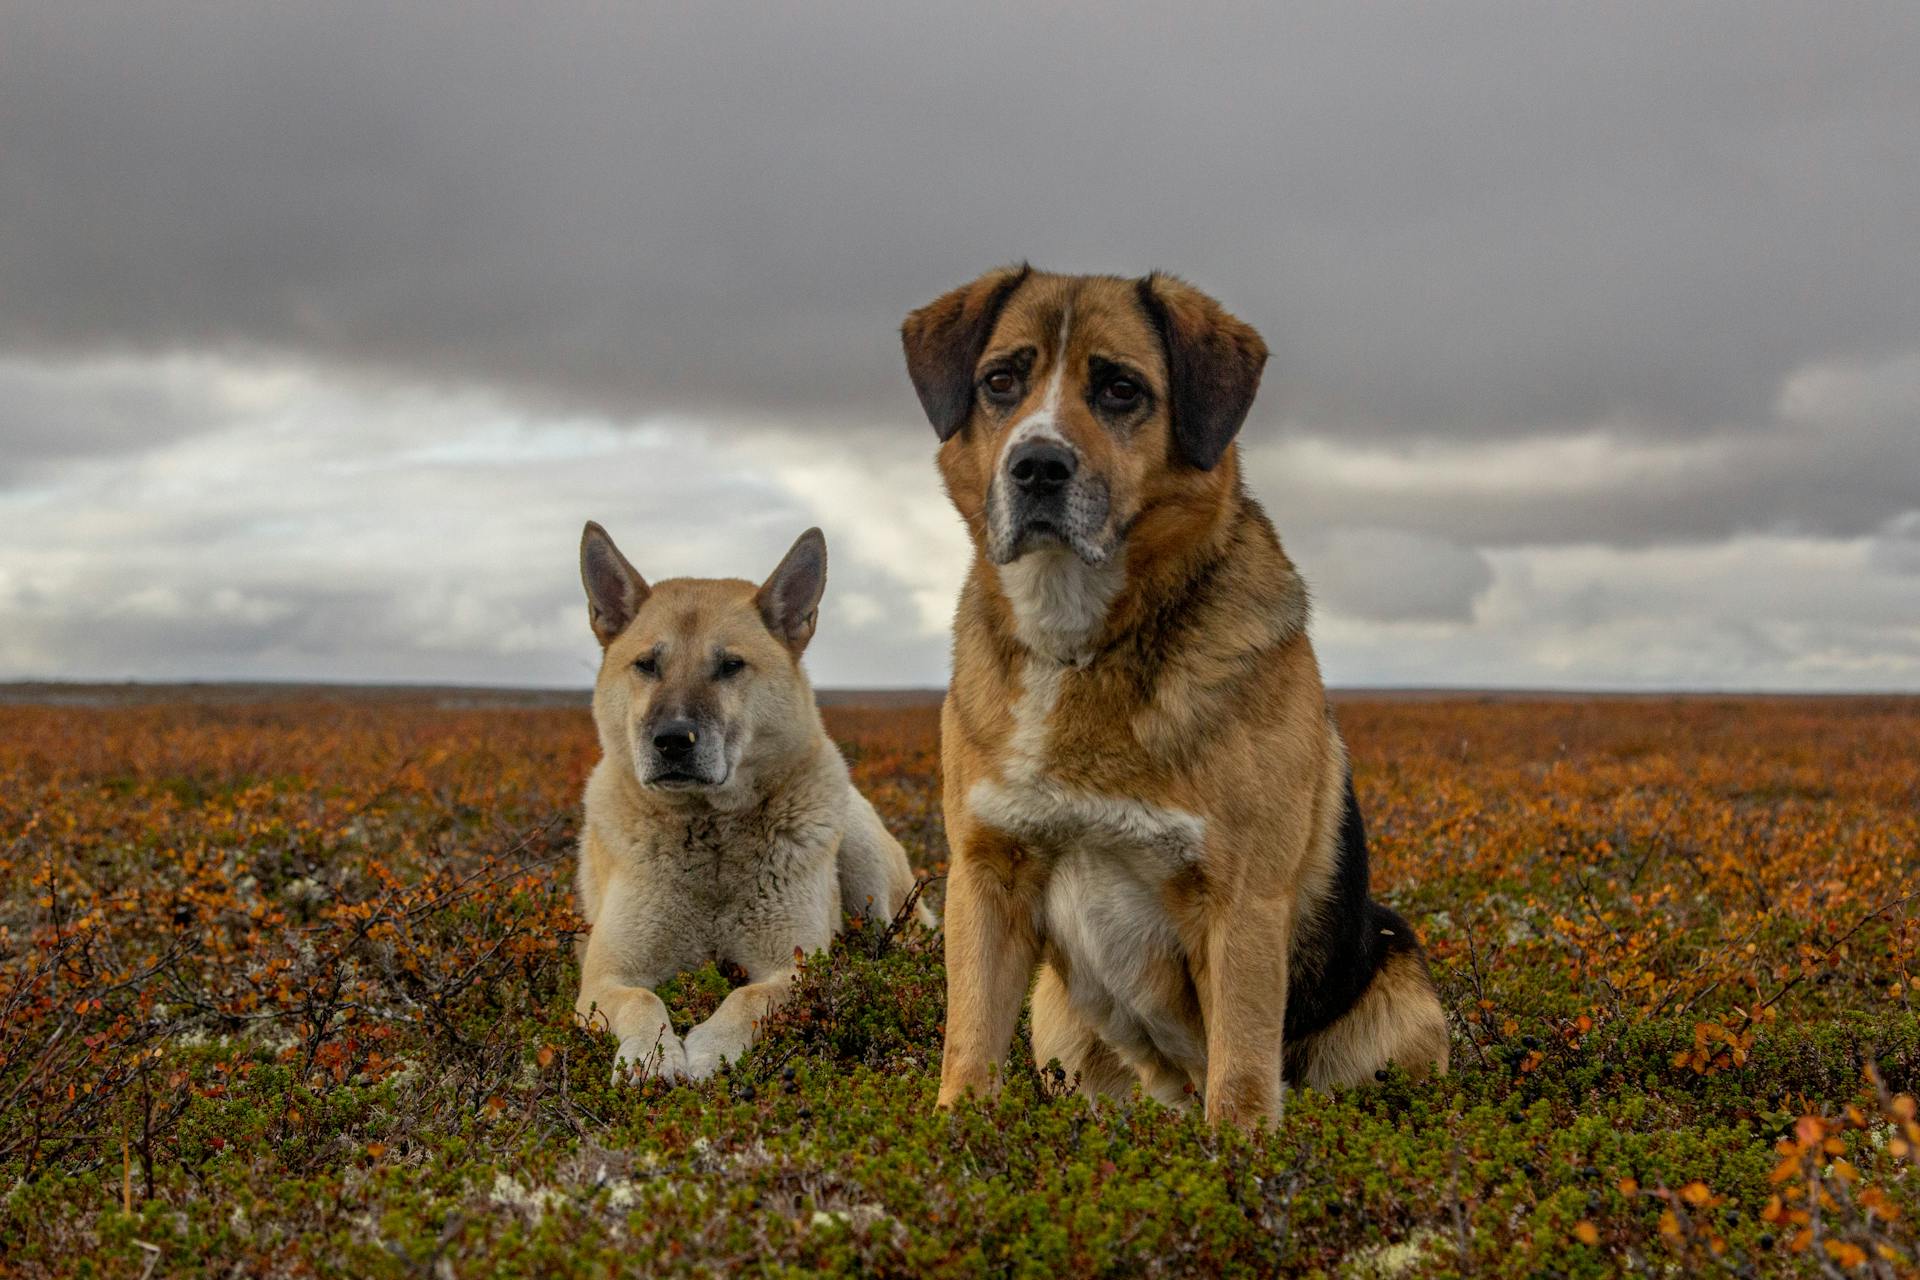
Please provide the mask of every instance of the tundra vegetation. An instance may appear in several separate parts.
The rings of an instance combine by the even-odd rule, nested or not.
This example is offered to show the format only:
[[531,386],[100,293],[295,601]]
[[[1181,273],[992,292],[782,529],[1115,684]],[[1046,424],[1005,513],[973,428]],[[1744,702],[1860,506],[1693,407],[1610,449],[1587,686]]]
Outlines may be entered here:
[[[1915,948],[1920,947],[1920,701],[1888,699],[1342,700],[1340,710],[1374,844],[1376,889],[1422,933],[1454,1026],[1452,1075],[1290,1097],[1276,1128],[1226,1133],[1152,1102],[1093,1106],[1017,1046],[1001,1096],[945,1114],[933,1110],[944,998],[939,938],[878,920],[806,962],[800,991],[738,1068],[700,1085],[610,1084],[613,1040],[577,1024],[572,842],[579,789],[596,751],[584,708],[440,705],[430,696],[0,706],[0,1271],[12,1275],[496,1275],[729,1273],[902,1275],[1908,1275],[1917,1267]],[[832,708],[828,723],[938,900],[943,843],[931,707]],[[682,1030],[714,1007],[731,978],[713,969],[680,978],[666,994]]]

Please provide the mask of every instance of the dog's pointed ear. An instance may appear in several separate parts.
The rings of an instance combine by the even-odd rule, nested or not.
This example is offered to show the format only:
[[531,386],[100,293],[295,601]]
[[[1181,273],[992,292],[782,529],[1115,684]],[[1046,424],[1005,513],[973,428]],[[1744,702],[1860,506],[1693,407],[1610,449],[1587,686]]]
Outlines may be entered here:
[[1204,471],[1216,466],[1243,425],[1257,392],[1268,349],[1256,330],[1225,311],[1215,300],[1181,280],[1155,272],[1136,284],[1142,305],[1160,333],[1168,363],[1172,435],[1181,461]]
[[627,560],[604,529],[590,520],[584,528],[580,552],[582,580],[588,597],[590,624],[602,647],[608,647],[630,624],[651,590],[642,576]]
[[769,630],[798,658],[815,632],[818,608],[826,584],[827,552],[824,536],[818,528],[811,528],[800,536],[756,595],[756,604]]
[[996,269],[910,313],[902,325],[902,338],[909,374],[922,406],[942,443],[950,438],[966,423],[974,402],[974,368],[1007,301],[1032,272],[1024,262],[1018,266]]

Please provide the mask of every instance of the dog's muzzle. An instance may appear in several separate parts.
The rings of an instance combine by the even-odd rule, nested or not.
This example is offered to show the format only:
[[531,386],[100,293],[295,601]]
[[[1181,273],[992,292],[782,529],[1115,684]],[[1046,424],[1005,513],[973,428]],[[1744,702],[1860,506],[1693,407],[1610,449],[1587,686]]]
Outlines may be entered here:
[[649,786],[673,789],[719,785],[727,780],[728,770],[721,734],[715,729],[685,717],[656,721],[648,731],[648,765],[643,780]]
[[1023,499],[1037,502],[1057,497],[1063,493],[1078,469],[1078,457],[1072,449],[1063,444],[1045,440],[1032,440],[1024,443],[1010,452],[1007,462],[1007,474]]
[[1088,564],[1102,564],[1110,553],[1104,537],[1109,499],[1105,479],[1086,473],[1075,450],[1063,441],[1044,438],[1024,441],[1010,450],[989,491],[988,551],[993,562],[1005,565],[1038,546],[1065,546]]

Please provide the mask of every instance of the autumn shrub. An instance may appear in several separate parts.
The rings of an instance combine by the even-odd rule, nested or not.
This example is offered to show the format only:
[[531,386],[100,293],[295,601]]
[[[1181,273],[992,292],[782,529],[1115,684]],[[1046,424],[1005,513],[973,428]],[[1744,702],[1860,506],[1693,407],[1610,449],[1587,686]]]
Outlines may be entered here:
[[[566,1274],[1159,1275],[1914,1275],[1920,1020],[1913,1007],[1920,855],[1920,701],[1894,699],[1351,699],[1339,705],[1374,846],[1377,890],[1421,931],[1455,1029],[1452,1074],[1333,1093],[1297,1091],[1272,1130],[1226,1133],[1152,1102],[1088,1104],[1019,1044],[998,1099],[934,1112],[944,987],[939,935],[875,920],[805,964],[797,993],[742,1064],[699,1086],[611,1083],[612,1040],[577,1023],[571,840],[594,740],[583,708],[459,706],[395,696],[0,707],[0,1273],[12,1275],[540,1275]],[[907,845],[937,908],[943,849],[933,709],[842,707],[828,713],[863,786]],[[711,966],[662,991],[683,1028],[708,1013],[739,976]]]

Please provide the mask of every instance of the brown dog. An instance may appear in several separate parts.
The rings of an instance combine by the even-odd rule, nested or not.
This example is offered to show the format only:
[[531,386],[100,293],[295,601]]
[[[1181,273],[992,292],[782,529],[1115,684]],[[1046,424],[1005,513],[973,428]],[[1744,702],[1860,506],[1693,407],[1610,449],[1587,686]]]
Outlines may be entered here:
[[1033,1040],[1041,1064],[1056,1058],[1091,1093],[1124,1095],[1136,1084],[1168,1103],[1201,1093],[1209,1119],[1249,1123],[1279,1113],[1284,1079],[1319,1086],[1368,1081],[1391,1060],[1421,1074],[1447,1067],[1446,1024],[1415,935],[1395,913],[1369,899],[1365,842],[1345,755],[1307,635],[1307,593],[1263,512],[1243,487],[1233,440],[1250,408],[1268,352],[1257,332],[1178,279],[1051,276],[1023,267],[995,271],[909,315],[902,330],[910,376],[941,441],[939,468],[976,548],[956,616],[953,678],[942,716],[945,821],[953,854],[946,912],[949,1005],[940,1101],[994,1086],[1034,970]]
[[[581,908],[591,927],[584,950],[577,1013],[617,1036],[616,1082],[633,1070],[703,1080],[746,1051],[766,1016],[791,994],[799,954],[824,950],[849,914],[895,917],[912,890],[913,874],[902,849],[851,781],[847,765],[826,734],[800,658],[814,634],[826,578],[826,544],[818,529],[805,532],[762,586],[734,579],[673,579],[649,585],[598,524],[587,524],[580,548],[591,626],[604,651],[592,707],[603,755],[586,786],[577,878]],[[681,1041],[654,987],[711,959],[737,963],[749,978]]]

